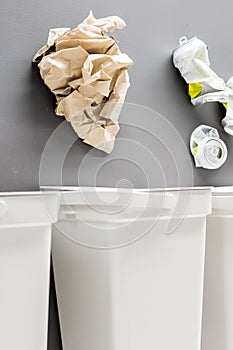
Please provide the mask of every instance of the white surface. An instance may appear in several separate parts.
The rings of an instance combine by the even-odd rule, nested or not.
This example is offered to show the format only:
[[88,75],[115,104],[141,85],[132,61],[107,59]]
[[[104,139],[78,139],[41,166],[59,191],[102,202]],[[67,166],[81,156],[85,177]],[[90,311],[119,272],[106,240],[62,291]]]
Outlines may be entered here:
[[[79,205],[62,205],[59,215],[59,223],[54,225],[53,236],[53,259],[63,346],[64,350],[146,350],[200,350],[204,263],[206,215],[210,212],[210,189],[192,191],[179,191],[179,201],[181,210],[175,209],[175,215],[171,218],[174,207],[165,208],[155,225],[150,227],[145,234],[128,244],[135,230],[145,229],[145,223],[149,224],[153,222],[158,214],[161,203],[161,194],[149,194],[151,202],[156,205],[156,196],[158,195],[157,209],[152,212],[148,208],[134,221],[131,216],[119,227],[123,214],[116,211],[115,214],[106,213],[108,206],[104,200],[99,202],[95,209],[104,211],[104,216],[111,216],[112,222],[99,219],[93,222],[87,218],[92,218],[93,206],[78,201]],[[82,244],[83,232],[98,244],[97,238],[104,231],[111,237],[108,243],[112,243],[113,237],[125,235],[125,244],[113,249],[101,249]],[[167,234],[168,225],[173,226],[173,231]],[[79,215],[72,217],[70,210]],[[172,193],[164,193],[165,197]],[[179,220],[184,213],[183,220]]]
[[30,195],[19,193],[15,196],[13,194],[5,195],[1,194],[0,198],[1,208],[6,208],[0,216],[0,350],[47,350],[47,343],[48,309],[50,261],[51,239],[51,223],[56,219],[58,208],[58,196],[53,194],[41,197],[40,193]]
[[233,233],[232,229],[233,225],[233,198],[232,187],[224,187],[214,189],[213,202],[213,214],[208,217],[207,224],[207,241],[206,258],[204,303],[203,326],[202,350],[233,350]]
[[220,195],[229,196],[233,196],[233,186],[224,186],[220,187],[213,187],[212,190],[214,196]]
[[[112,192],[120,190],[128,192],[130,190],[123,188],[115,187],[109,188],[111,187],[92,187],[66,186],[40,186],[41,192],[46,191],[46,193],[53,193],[54,191],[58,192],[65,191],[84,191],[82,190],[89,191],[93,191],[93,189],[96,191],[108,192]],[[136,192],[140,191],[145,192],[164,192],[162,193],[169,191],[190,191],[204,189],[208,189],[211,187],[209,186],[200,186],[194,187],[196,186],[192,187],[180,187],[154,188],[135,188],[131,191],[136,191]]]
[[51,223],[57,220],[57,216],[60,200],[59,196],[53,192],[48,193],[42,192],[23,192],[13,193],[10,192],[6,193],[0,193],[0,223],[1,227],[5,226],[9,226],[28,225],[32,224]]

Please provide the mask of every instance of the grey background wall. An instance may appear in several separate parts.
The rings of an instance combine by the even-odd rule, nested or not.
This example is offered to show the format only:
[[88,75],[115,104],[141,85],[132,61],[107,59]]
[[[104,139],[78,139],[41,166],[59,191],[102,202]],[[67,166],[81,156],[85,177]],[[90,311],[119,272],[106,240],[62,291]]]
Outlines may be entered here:
[[[194,2],[165,0],[146,0],[138,2],[130,0],[120,0],[113,2],[102,0],[87,0],[83,1],[73,0],[60,1],[8,0],[1,3],[1,68],[0,151],[0,191],[38,190],[39,183],[44,184],[86,185],[152,187],[198,185],[230,185],[233,181],[233,138],[225,134],[219,124],[224,115],[224,109],[217,104],[210,104],[194,108],[189,101],[187,94],[187,87],[171,63],[171,51],[177,44],[180,37],[185,35],[189,38],[196,35],[208,43],[212,67],[226,80],[233,72],[233,52],[231,24],[232,18],[232,5],[230,0],[215,3],[211,0]],[[131,86],[127,96],[127,102],[120,119],[122,125],[113,154],[109,156],[94,150],[77,139],[69,124],[63,123],[63,119],[54,115],[55,100],[40,78],[37,67],[31,64],[31,59],[36,50],[46,42],[49,28],[66,26],[74,27],[86,17],[91,8],[97,18],[114,14],[123,17],[127,23],[126,29],[115,33],[120,42],[121,49],[129,55],[135,62],[130,72]],[[227,143],[229,152],[228,160],[221,169],[214,171],[194,168],[188,149],[189,137],[193,129],[202,122],[217,127],[223,140]],[[55,293],[52,279],[48,349],[61,349],[56,310]],[[41,157],[48,140],[52,141],[46,148],[46,161],[40,169]],[[72,146],[64,159],[63,153],[68,144]]]

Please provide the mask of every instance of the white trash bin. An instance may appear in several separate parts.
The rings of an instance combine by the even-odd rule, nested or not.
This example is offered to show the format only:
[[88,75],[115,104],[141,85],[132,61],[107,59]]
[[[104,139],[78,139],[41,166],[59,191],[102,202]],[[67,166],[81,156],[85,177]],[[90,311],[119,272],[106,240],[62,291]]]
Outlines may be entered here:
[[212,215],[207,218],[207,234],[205,278],[203,324],[202,350],[233,350],[233,187],[222,187],[213,189],[213,199],[212,203],[213,209]]
[[155,190],[151,191],[95,188],[85,188],[75,192],[63,192],[61,202],[58,223],[54,224],[52,252],[62,340],[64,350],[200,350],[203,291],[204,260],[206,229],[206,215],[211,212],[211,190],[207,188],[174,190]]
[[51,228],[52,222],[56,221],[59,204],[59,197],[55,194],[44,194],[42,195],[38,192],[29,193],[0,193],[0,350],[47,350],[47,342],[48,310],[50,262],[51,238]]

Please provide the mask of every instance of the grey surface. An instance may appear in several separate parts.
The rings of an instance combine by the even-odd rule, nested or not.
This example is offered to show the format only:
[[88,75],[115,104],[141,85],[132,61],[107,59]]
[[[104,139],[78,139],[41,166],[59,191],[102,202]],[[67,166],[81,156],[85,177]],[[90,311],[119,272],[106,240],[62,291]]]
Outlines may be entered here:
[[[231,24],[232,20],[232,4],[230,0],[214,3],[210,0],[193,2],[165,0],[145,0],[140,2],[121,0],[113,2],[88,0],[82,1],[72,0],[62,1],[8,0],[1,3],[1,81],[0,140],[0,191],[27,190],[38,189],[41,156],[47,141],[56,128],[54,140],[46,150],[46,155],[41,171],[41,184],[62,184],[67,185],[76,185],[140,186],[215,185],[231,185],[233,181],[232,170],[233,148],[233,138],[223,133],[220,122],[224,115],[224,109],[217,104],[210,104],[194,108],[187,97],[187,87],[171,63],[171,51],[177,44],[179,37],[183,35],[190,37],[196,35],[208,43],[212,67],[226,80],[233,72],[233,52]],[[55,116],[53,111],[55,104],[53,97],[40,78],[37,67],[31,65],[31,58],[36,50],[46,42],[49,27],[74,26],[87,16],[91,8],[97,17],[116,14],[123,17],[127,23],[127,29],[114,33],[120,41],[121,49],[134,59],[135,64],[130,72],[131,85],[126,102],[139,105],[126,105],[121,116],[122,127],[112,156],[108,156],[92,149],[77,139],[69,124],[62,124],[62,129],[56,129],[64,119]],[[187,148],[190,134],[201,122],[218,127],[221,136],[228,146],[229,154],[227,162],[221,169],[214,171],[193,168],[192,159]],[[54,306],[54,289],[52,289],[52,298],[49,333],[49,349],[60,349],[56,314]],[[62,158],[66,147],[70,148],[66,158]],[[156,113],[146,107],[163,114],[163,118]],[[63,166],[62,177],[60,171]]]

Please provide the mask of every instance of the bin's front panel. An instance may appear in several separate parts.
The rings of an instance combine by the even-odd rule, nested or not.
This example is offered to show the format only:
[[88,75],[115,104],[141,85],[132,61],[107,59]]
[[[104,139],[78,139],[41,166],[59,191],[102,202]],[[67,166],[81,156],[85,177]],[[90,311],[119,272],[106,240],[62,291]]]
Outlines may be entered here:
[[47,225],[48,226],[28,227],[0,228],[0,350],[47,350],[48,303],[49,291],[49,275],[51,236],[51,226]]
[[[53,259],[63,346],[65,350],[75,350],[79,349],[92,350],[140,350],[144,349],[173,350],[200,350],[204,263],[205,241],[205,217],[188,218],[186,217],[171,234],[165,234],[168,221],[164,218],[160,220],[143,236],[133,243],[114,249],[96,249],[81,245],[65,236],[63,231],[66,226],[59,223],[60,232],[55,224],[53,235]],[[68,225],[74,225],[74,230],[82,230],[86,224],[75,220]]]
[[209,216],[207,223],[207,241],[206,258],[205,281],[204,304],[203,327],[203,331],[202,350],[217,350],[221,349],[228,350],[233,350],[233,233],[232,229],[233,223],[233,217],[221,215],[216,216]]

